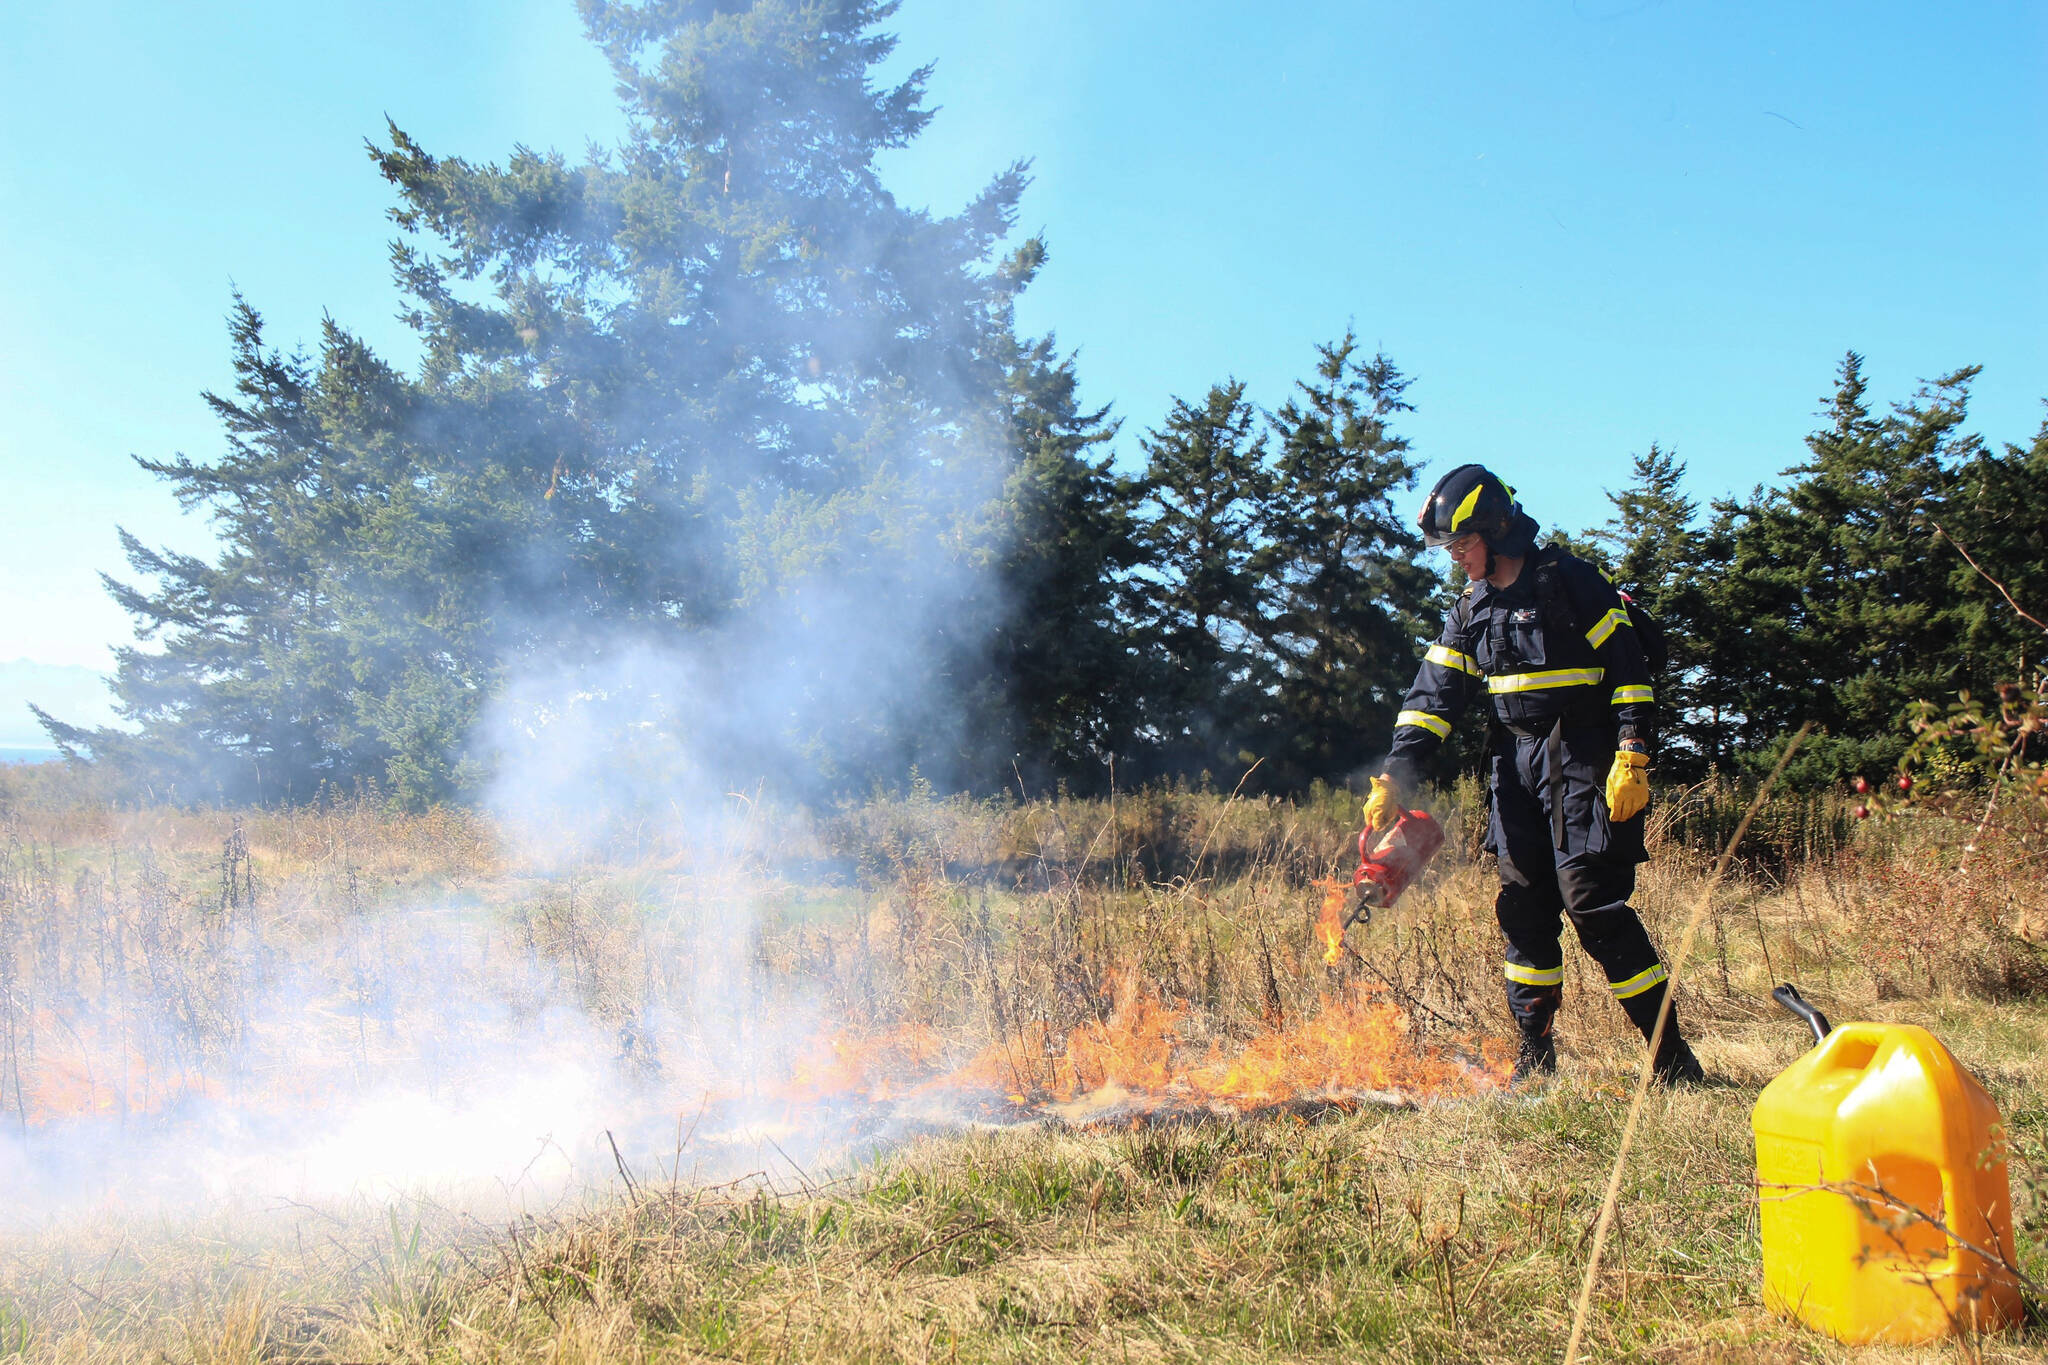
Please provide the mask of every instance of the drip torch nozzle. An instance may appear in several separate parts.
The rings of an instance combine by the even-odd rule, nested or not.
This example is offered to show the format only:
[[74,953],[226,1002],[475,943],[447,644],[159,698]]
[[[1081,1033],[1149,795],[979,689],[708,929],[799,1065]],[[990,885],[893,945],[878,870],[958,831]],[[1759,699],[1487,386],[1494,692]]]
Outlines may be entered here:
[[1832,1027],[1825,1016],[1805,1000],[1791,983],[1782,983],[1772,993],[1772,998],[1806,1022],[1814,1031],[1816,1044],[1824,1042]]

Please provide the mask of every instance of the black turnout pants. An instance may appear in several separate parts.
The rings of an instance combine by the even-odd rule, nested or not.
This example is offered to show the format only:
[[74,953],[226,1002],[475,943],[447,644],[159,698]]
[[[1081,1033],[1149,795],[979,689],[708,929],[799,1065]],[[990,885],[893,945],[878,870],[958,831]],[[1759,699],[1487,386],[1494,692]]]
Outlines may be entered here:
[[1563,976],[1562,917],[1568,915],[1583,947],[1602,967],[1610,989],[1639,1028],[1654,1022],[1668,977],[1637,913],[1628,903],[1635,887],[1636,865],[1644,859],[1642,814],[1619,824],[1609,821],[1603,784],[1617,744],[1611,727],[1565,725],[1537,735],[1499,730],[1488,761],[1491,807],[1489,846],[1498,856],[1501,885],[1495,909],[1506,942],[1507,996],[1519,1028],[1533,1037],[1548,1034],[1560,1002]]

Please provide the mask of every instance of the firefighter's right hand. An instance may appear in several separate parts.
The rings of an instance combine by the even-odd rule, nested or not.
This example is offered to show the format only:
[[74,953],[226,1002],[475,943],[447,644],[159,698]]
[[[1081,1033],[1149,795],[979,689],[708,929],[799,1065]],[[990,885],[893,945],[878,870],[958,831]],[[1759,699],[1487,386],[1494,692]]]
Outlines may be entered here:
[[1371,791],[1364,804],[1363,813],[1367,828],[1376,833],[1384,831],[1396,823],[1401,813],[1397,788],[1393,779],[1385,775],[1371,778]]

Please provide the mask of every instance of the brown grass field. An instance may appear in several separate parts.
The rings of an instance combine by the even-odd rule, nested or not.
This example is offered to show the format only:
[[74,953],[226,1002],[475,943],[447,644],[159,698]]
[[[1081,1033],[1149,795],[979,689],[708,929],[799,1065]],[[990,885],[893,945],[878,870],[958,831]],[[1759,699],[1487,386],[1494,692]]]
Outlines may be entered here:
[[[109,808],[59,772],[0,769],[0,1119],[9,1214],[0,1220],[0,1359],[77,1361],[1256,1360],[1530,1361],[1560,1359],[1641,1050],[1589,961],[1570,953],[1559,1081],[1531,1095],[1500,1088],[1508,1046],[1489,869],[1471,847],[1477,794],[1466,786],[1435,801],[1454,837],[1427,881],[1349,941],[1357,954],[1329,969],[1312,941],[1317,879],[1350,871],[1358,805],[1340,792],[1290,804],[1187,791],[978,803],[912,788],[828,813],[781,810],[741,796],[696,820],[621,822],[601,844],[573,848],[455,811],[398,815],[365,798],[291,813]],[[2019,1329],[1925,1348],[1849,1349],[1770,1316],[1761,1300],[1750,1110],[1758,1090],[1811,1041],[1767,992],[1791,979],[1834,1018],[1924,1023],[1983,1081],[2007,1119],[2021,1271],[2048,1281],[2048,905],[2034,828],[1994,830],[1966,855],[1967,829],[1931,810],[1859,826],[1829,799],[1783,799],[1767,807],[1704,920],[1678,1005],[1714,1085],[1649,1097],[1596,1289],[1589,1360],[2034,1360],[2048,1355],[2037,1304]],[[554,1185],[497,1186],[489,1199],[460,1191],[447,1166],[494,1135],[460,1126],[535,1074],[604,1069],[619,1145]],[[1637,902],[1666,950],[1675,947],[1740,794],[1706,787],[1662,795]],[[402,1111],[397,1165],[434,1150],[434,1189],[350,1184],[362,1097],[386,1074],[418,1082],[441,1108]],[[345,1176],[288,1198],[263,1182],[337,1156]],[[566,1126],[611,1119],[558,1104]]]

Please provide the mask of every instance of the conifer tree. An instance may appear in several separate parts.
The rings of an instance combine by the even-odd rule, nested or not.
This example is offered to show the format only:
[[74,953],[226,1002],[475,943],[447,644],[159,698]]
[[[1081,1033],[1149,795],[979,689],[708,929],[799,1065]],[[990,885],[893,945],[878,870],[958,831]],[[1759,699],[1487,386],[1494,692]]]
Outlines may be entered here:
[[1140,439],[1148,461],[1135,490],[1141,497],[1139,538],[1148,572],[1138,587],[1140,627],[1159,665],[1159,682],[1149,693],[1150,727],[1160,750],[1154,761],[1169,772],[1209,773],[1229,784],[1255,756],[1247,749],[1272,677],[1261,643],[1264,585],[1255,569],[1262,519],[1270,503],[1272,482],[1259,415],[1244,396],[1244,384],[1234,380],[1212,386],[1199,407],[1178,397],[1161,427]]
[[[944,462],[988,455],[943,440],[1004,386],[1001,319],[1028,274],[1004,270],[992,253],[1012,222],[1024,171],[1012,166],[954,219],[901,208],[878,180],[875,157],[909,142],[926,124],[923,69],[884,89],[868,82],[894,42],[873,30],[896,6],[871,1],[629,4],[588,1],[583,16],[611,62],[633,122],[626,146],[575,166],[519,148],[503,168],[432,157],[397,127],[376,161],[401,194],[399,266],[430,354],[430,373],[481,403],[511,405],[509,428],[539,438],[524,478],[552,501],[570,609],[686,621],[715,620],[739,594],[726,533],[744,509],[770,517],[777,497],[834,494],[910,456]],[[470,301],[479,278],[489,279],[489,305]],[[441,254],[429,257],[417,237],[436,238]]]
[[1021,348],[1010,369],[1010,441],[1020,455],[1001,504],[1004,523],[995,584],[1002,597],[985,662],[971,688],[970,727],[981,736],[976,775],[984,787],[1001,784],[1006,770],[1034,790],[1058,781],[1077,791],[1099,790],[1111,781],[1113,766],[1133,754],[1144,691],[1142,663],[1129,627],[1129,574],[1139,559],[1128,482],[1114,473],[1110,457],[1090,454],[1117,432],[1105,409],[1082,409],[1072,358],[1058,356],[1050,337]]
[[1847,355],[1826,408],[1828,424],[1808,438],[1809,459],[1787,472],[1790,484],[1723,507],[1710,540],[1725,543],[1727,562],[1712,565],[1710,610],[1735,629],[1716,637],[1709,665],[1741,713],[1735,739],[1744,763],[1766,764],[1788,733],[1809,717],[1821,723],[1827,736],[1804,752],[1795,775],[1814,782],[1890,765],[1906,741],[1897,720],[1908,701],[1955,692],[1964,677],[1963,622],[1948,587],[1953,557],[1942,554],[1927,513],[1943,505],[1956,484],[1956,468],[1977,458],[1981,442],[1961,431],[1974,366],[1939,378],[1885,417],[1868,407],[1861,356]]
[[1702,701],[1703,673],[1715,624],[1707,605],[1702,562],[1707,537],[1696,524],[1698,504],[1681,492],[1687,466],[1653,441],[1646,453],[1632,457],[1632,483],[1606,495],[1615,512],[1602,526],[1584,532],[1584,543],[1618,587],[1629,594],[1663,626],[1670,663],[1656,685],[1662,729],[1659,764],[1666,779],[1693,780],[1720,759],[1721,736],[1711,706]]
[[1950,555],[1946,584],[1959,621],[1964,676],[1979,689],[2003,680],[2028,685],[2048,671],[2048,634],[2039,623],[2048,621],[2048,449],[2048,421],[2044,423],[2027,447],[2008,443],[1998,452],[1983,450],[1959,469],[1955,488],[1945,507],[1929,518]]
[[[412,804],[467,794],[481,777],[470,729],[486,698],[533,661],[588,659],[625,634],[658,642],[718,637],[780,675],[758,693],[750,762],[808,767],[848,784],[918,761],[960,761],[970,742],[902,697],[995,692],[988,636],[1011,603],[1075,578],[1042,543],[1077,505],[1107,517],[1114,504],[1083,452],[1110,428],[1059,399],[1072,375],[1014,332],[1013,300],[1044,259],[1039,244],[1004,249],[1026,173],[1012,165],[952,217],[900,206],[881,183],[875,161],[925,128],[924,69],[878,86],[871,75],[893,48],[881,0],[585,0],[585,27],[610,59],[631,123],[624,145],[570,160],[520,147],[499,165],[434,155],[395,124],[371,158],[398,193],[393,266],[425,358],[417,375],[399,376],[339,327],[330,327],[318,367],[264,357],[252,322],[236,353],[251,396],[230,412],[226,456],[160,466],[182,496],[227,518],[224,558],[212,565],[130,548],[145,583],[120,599],[170,644],[125,660],[117,686],[141,739],[52,729],[82,751],[189,763],[223,757],[242,776],[212,785],[253,799],[300,795],[321,781],[375,780]],[[1041,648],[1043,679],[1008,691],[1045,751],[1070,754],[1108,743],[1100,659],[1069,680]],[[1052,630],[1112,616],[1081,594],[1045,615]],[[1093,573],[1123,552],[1074,539]],[[792,632],[776,651],[756,647],[770,628]],[[243,421],[272,445],[244,444]]]
[[1265,753],[1272,755],[1272,781],[1291,786],[1316,778],[1344,780],[1388,747],[1393,722],[1433,623],[1424,620],[1434,580],[1415,559],[1421,542],[1392,504],[1393,495],[1415,487],[1417,467],[1390,421],[1412,407],[1403,396],[1411,383],[1384,354],[1362,359],[1356,337],[1349,332],[1334,344],[1319,346],[1315,378],[1299,382],[1297,395],[1271,416],[1276,478],[1267,509],[1259,568],[1269,579],[1273,603],[1263,637],[1280,673],[1266,721]]
[[211,508],[225,549],[218,563],[148,547],[124,530],[119,536],[132,570],[156,582],[152,592],[103,575],[114,600],[135,618],[139,637],[162,646],[117,651],[117,713],[142,730],[139,738],[119,729],[93,733],[42,714],[47,731],[68,756],[117,757],[136,784],[159,795],[247,800],[267,794],[289,795],[294,775],[318,773],[327,757],[322,719],[341,710],[346,678],[309,665],[307,645],[331,625],[315,564],[318,533],[308,536],[319,434],[312,365],[303,355],[286,356],[265,348],[261,317],[238,295],[229,321],[237,394],[204,396],[225,430],[228,454],[210,466],[182,457],[137,463],[173,483],[181,506]]
[[319,365],[266,348],[259,314],[238,297],[230,326],[237,383],[235,397],[206,396],[226,432],[227,453],[213,461],[138,461],[171,483],[185,507],[210,509],[223,550],[215,562],[151,549],[123,533],[123,543],[140,584],[106,581],[150,647],[120,650],[114,682],[119,715],[136,728],[86,731],[46,717],[45,726],[68,754],[102,760],[160,798],[270,801],[310,799],[324,785],[376,784],[411,803],[433,799],[463,781],[464,754],[446,740],[472,715],[483,681],[460,671],[483,617],[450,590],[472,563],[448,517],[474,517],[476,511],[423,471],[431,468],[401,433],[433,424],[419,393],[331,320],[324,328]]

